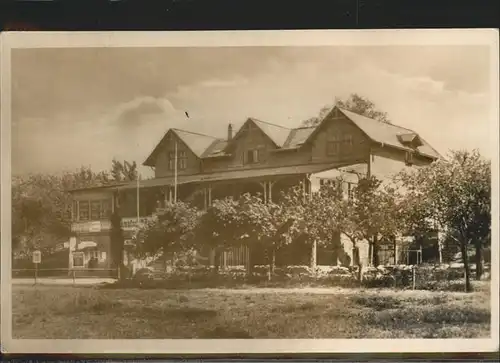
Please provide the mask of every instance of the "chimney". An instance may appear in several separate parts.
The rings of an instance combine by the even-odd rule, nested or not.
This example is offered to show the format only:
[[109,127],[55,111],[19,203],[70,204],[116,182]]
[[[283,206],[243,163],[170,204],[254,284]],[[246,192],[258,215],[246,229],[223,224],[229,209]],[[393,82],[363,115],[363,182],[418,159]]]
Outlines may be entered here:
[[233,131],[232,124],[230,124],[228,125],[227,136],[227,141],[230,141],[232,139],[233,135]]

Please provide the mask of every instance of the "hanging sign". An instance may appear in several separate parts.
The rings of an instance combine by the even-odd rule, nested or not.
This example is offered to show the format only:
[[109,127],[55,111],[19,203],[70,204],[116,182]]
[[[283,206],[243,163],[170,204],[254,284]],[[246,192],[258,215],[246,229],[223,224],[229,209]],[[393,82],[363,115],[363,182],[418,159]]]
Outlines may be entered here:
[[34,264],[40,264],[41,262],[41,251],[37,250],[32,252],[32,260]]

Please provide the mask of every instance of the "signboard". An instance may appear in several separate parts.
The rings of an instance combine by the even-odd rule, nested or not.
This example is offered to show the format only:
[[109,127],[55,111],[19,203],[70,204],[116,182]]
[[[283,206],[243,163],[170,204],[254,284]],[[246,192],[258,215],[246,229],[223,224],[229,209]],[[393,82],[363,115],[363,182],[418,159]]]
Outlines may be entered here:
[[97,245],[97,243],[93,241],[81,241],[78,245],[78,249],[90,248],[98,246]]
[[91,221],[89,227],[89,232],[95,232],[93,233],[101,232],[101,222],[99,221]]
[[[79,233],[98,233],[104,231],[109,231],[111,228],[111,221],[89,221],[87,222],[76,222],[72,223],[71,228],[72,232]],[[136,229],[138,225],[136,216],[131,218],[122,218],[121,222],[121,226],[124,231],[132,231]],[[148,216],[146,217],[141,217],[139,220],[139,225],[142,225],[156,218],[152,216]]]
[[149,217],[143,217],[139,218],[139,222],[138,224],[137,218],[122,218],[121,222],[121,226],[124,231],[131,231],[135,230],[138,226],[145,224],[149,221],[153,220],[155,218],[151,216],[147,216]]
[[38,264],[41,263],[41,251],[36,250],[38,251],[33,251],[32,255],[32,259],[34,264]]
[[71,226],[71,228],[72,232],[81,233],[98,233],[104,230],[109,230],[111,227],[111,223],[108,221],[91,221],[87,222],[74,222]]
[[84,253],[82,252],[73,252],[73,267],[84,267]]

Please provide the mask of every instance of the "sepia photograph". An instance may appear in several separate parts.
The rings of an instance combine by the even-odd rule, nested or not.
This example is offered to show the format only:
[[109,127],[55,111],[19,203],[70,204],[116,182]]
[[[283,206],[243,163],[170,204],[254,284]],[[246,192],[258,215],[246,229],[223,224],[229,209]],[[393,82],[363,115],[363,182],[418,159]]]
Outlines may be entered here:
[[498,350],[498,159],[499,155],[498,32],[485,30],[407,31],[307,31],[107,33],[4,34],[2,53],[2,296],[2,347],[7,352],[325,352]]

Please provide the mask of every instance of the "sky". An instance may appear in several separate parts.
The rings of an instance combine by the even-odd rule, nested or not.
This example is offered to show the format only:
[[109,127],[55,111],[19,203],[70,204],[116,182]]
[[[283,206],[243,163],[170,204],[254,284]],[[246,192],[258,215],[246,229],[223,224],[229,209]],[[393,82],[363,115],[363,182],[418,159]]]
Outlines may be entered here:
[[[486,46],[432,46],[355,46],[288,47],[126,48],[62,48],[12,49],[12,170],[14,174],[36,172],[57,172],[76,169],[82,165],[91,166],[95,171],[109,169],[113,158],[143,162],[169,128],[175,127],[221,137],[226,135],[228,122],[240,126],[249,116],[290,127],[298,127],[303,120],[316,115],[323,106],[332,105],[336,97],[345,98],[355,92],[372,100],[378,108],[386,112],[393,123],[415,130],[444,156],[451,149],[478,149],[487,157],[491,157],[495,149],[491,142],[490,49]],[[151,172],[147,167],[141,170],[146,174]]]

